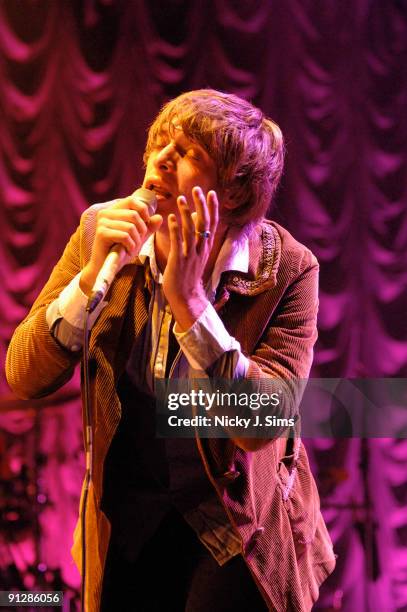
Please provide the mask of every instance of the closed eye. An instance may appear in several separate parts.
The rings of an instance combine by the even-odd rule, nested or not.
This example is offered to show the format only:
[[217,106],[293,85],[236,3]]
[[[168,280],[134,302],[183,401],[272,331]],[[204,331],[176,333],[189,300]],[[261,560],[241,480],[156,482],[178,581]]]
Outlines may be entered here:
[[[174,142],[175,149],[178,154],[181,158],[187,157],[199,162],[202,160],[202,155],[196,147],[192,146],[184,145],[184,146],[180,143]],[[160,151],[165,148],[170,144],[170,140],[163,138],[158,138],[154,143],[152,147],[155,151]]]
[[200,156],[198,151],[194,148],[185,148],[178,146],[177,151],[181,158],[186,156],[193,159],[197,161],[201,161],[201,156]]

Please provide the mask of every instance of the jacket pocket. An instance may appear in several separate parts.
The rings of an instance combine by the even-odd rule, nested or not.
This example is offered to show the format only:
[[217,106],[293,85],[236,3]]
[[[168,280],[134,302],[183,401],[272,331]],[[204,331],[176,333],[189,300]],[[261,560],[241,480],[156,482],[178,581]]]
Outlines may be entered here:
[[320,513],[319,497],[313,476],[310,470],[306,453],[304,448],[298,446],[291,455],[286,455],[278,463],[278,484],[281,490],[282,498],[290,523],[297,556],[314,540]]

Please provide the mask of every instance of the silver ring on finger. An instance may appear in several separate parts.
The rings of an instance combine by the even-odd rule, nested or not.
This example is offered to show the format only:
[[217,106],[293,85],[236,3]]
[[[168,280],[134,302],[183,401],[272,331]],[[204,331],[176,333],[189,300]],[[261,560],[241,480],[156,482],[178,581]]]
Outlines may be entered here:
[[211,233],[211,231],[209,230],[205,230],[201,231],[197,230],[194,232],[199,236],[206,239],[210,237]]

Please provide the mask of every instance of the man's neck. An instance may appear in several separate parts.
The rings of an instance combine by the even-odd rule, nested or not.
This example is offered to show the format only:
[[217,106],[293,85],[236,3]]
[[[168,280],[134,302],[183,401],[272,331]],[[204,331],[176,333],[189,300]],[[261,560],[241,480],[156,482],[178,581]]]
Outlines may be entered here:
[[[211,276],[220,250],[224,242],[227,231],[227,227],[219,223],[216,233],[211,251],[205,268],[203,280],[205,286]],[[158,267],[161,273],[163,273],[165,269],[170,248],[170,241],[167,227],[165,230],[160,228],[160,230],[155,235],[155,254]]]

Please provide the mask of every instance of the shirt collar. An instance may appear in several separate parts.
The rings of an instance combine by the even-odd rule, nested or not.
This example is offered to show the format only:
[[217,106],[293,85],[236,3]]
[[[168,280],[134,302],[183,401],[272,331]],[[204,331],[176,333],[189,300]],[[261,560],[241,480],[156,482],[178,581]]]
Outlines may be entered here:
[[[229,228],[222,246],[220,250],[212,273],[210,287],[211,293],[215,292],[218,286],[220,279],[222,273],[228,271],[238,271],[247,273],[249,268],[249,243],[247,235],[238,228]],[[144,242],[137,257],[143,266],[148,257],[151,271],[154,281],[160,284],[162,283],[162,275],[158,268],[155,254],[154,241],[154,233]]]
[[238,271],[247,273],[249,268],[249,243],[247,235],[239,228],[229,228],[222,246],[220,250],[216,261],[214,267],[211,278],[211,291],[214,292],[218,287],[220,279],[222,273],[228,271]]
[[138,258],[141,264],[144,265],[147,258],[149,258],[150,269],[154,281],[161,285],[162,281],[162,275],[158,267],[156,259],[154,244],[154,234],[152,234],[144,243],[141,248],[139,253]]

